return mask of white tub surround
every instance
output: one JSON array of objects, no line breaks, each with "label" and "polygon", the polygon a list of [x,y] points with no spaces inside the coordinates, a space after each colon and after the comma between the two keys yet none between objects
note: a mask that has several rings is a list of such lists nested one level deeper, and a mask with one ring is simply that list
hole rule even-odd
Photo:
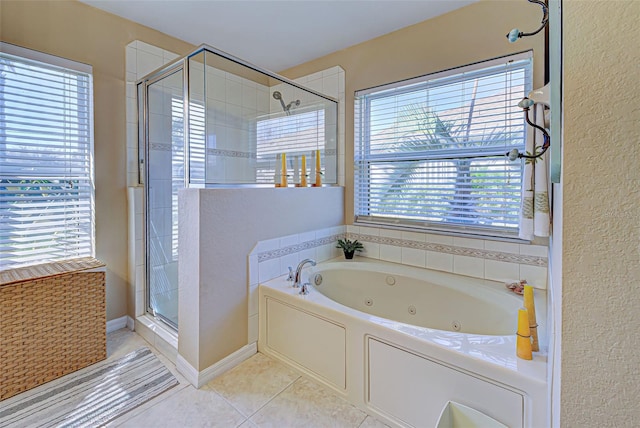
[{"label": "white tub surround", "polygon": [[347,237],[362,242],[365,250],[358,255],[368,258],[453,273],[491,281],[513,282],[525,279],[536,288],[546,289],[548,280],[548,247],[540,245],[514,243],[475,238],[466,238],[412,231],[405,231],[367,226],[347,225]]},{"label": "white tub surround", "polygon": [[[258,241],[342,225],[343,221],[343,187],[310,188],[250,188],[182,189],[179,195],[179,333],[178,357],[201,374],[220,361],[248,345],[248,282],[247,256]],[[199,379],[201,375],[195,376],[189,378]]]},{"label": "white tub surround", "polygon": [[[458,293],[468,290],[478,312],[491,311],[500,294],[506,297],[499,305],[509,312],[521,306],[519,299],[508,292],[501,283],[474,280],[456,275],[372,261],[362,263],[362,259],[352,265],[364,265],[365,272],[377,271],[384,272],[378,279],[379,288],[400,292],[399,296],[366,294],[362,290],[344,291],[349,285],[339,284],[341,298],[358,309],[338,303],[317,290],[323,287],[330,288],[331,262],[307,271],[312,283],[316,271],[327,276],[317,288],[313,285],[309,295],[301,296],[283,276],[261,284],[259,288],[260,321],[259,350],[292,366],[333,389],[358,407],[393,426],[436,426],[439,416],[449,401],[458,402],[484,413],[508,426],[533,428],[547,425],[546,374],[547,357],[544,352],[534,354],[533,361],[520,360],[515,355],[515,334],[500,335],[506,331],[515,331],[515,314],[510,320],[495,320],[488,328],[498,334],[472,334],[413,325],[406,322],[409,306],[414,306],[416,315],[435,306],[442,307],[443,325],[452,325],[448,312],[455,313],[462,298]],[[423,287],[442,287],[453,291],[447,298],[447,290],[440,294],[444,301],[422,301],[414,296],[416,283],[404,288],[410,278],[423,278]],[[359,310],[363,308],[372,313],[376,306],[386,315],[398,301],[407,307],[396,316],[383,317]],[[540,319],[544,320],[545,292],[539,292],[536,299],[541,310]],[[377,286],[365,284],[362,288],[374,293]],[[395,279],[395,285],[387,285],[389,275]],[[350,263],[340,261],[335,264],[341,267]],[[350,297],[361,303],[349,303]],[[373,306],[366,305],[369,299],[373,300]]]},{"label": "white tub surround", "polygon": [[338,256],[342,252],[336,248],[337,239],[344,238],[345,226],[337,226],[328,228],[275,238],[258,242],[248,257],[249,286],[248,313],[248,343],[256,343],[258,339],[258,284],[288,273],[289,268],[295,269],[300,261],[309,258],[319,262],[327,261]]}]

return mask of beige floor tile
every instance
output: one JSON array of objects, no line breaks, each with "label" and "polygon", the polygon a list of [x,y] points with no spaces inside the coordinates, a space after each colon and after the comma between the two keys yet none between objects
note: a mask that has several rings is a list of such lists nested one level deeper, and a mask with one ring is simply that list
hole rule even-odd
[{"label": "beige floor tile", "polygon": [[225,428],[238,426],[247,419],[215,392],[211,390],[198,390],[189,386],[135,417],[118,426],[135,428],[144,427],[168,428],[183,427],[218,427]]},{"label": "beige floor tile", "polygon": [[367,416],[365,420],[363,422],[359,427],[360,428],[389,428],[388,425],[387,425],[383,423],[371,416]]},{"label": "beige floor tile", "polygon": [[253,356],[228,372],[215,379],[202,388],[216,391],[244,415],[248,417],[254,413],[269,401],[299,378],[298,374],[284,365],[262,354],[258,353]]},{"label": "beige floor tile", "polygon": [[242,424],[237,428],[259,428],[259,427],[249,420],[247,420]]},{"label": "beige floor tile", "polygon": [[251,417],[251,421],[260,427],[288,428],[301,427],[307,428],[318,427],[326,428],[331,427],[342,427],[357,428],[363,421],[367,415],[327,389],[305,378],[300,378],[293,384]]},{"label": "beige floor tile", "polygon": [[143,347],[147,347],[153,350],[151,345],[139,335],[126,328],[123,328],[107,334],[107,359],[117,359],[133,351]]}]

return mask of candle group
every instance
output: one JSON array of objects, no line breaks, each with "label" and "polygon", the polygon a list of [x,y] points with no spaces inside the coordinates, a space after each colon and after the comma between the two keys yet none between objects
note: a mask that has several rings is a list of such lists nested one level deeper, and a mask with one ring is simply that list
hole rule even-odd
[{"label": "candle group", "polygon": [[[300,170],[298,170],[298,156],[293,156],[293,163],[294,171],[293,180],[296,187],[308,187],[308,175],[307,170],[306,155],[302,155],[301,158]],[[287,162],[287,158],[286,153],[282,153],[279,157],[280,161],[276,163],[275,174],[275,187],[288,187]],[[320,154],[320,150],[316,150],[315,158],[316,157],[315,168],[316,182],[312,186],[321,186]]]}]

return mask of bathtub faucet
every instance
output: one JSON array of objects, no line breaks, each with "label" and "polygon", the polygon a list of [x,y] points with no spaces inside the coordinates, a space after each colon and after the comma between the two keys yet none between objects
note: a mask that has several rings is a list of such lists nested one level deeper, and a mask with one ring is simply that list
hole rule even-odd
[{"label": "bathtub faucet", "polygon": [[296,269],[294,280],[293,287],[296,288],[300,287],[301,279],[301,272],[305,264],[309,263],[312,266],[316,266],[316,262],[314,260],[310,259],[305,259],[299,263]]}]

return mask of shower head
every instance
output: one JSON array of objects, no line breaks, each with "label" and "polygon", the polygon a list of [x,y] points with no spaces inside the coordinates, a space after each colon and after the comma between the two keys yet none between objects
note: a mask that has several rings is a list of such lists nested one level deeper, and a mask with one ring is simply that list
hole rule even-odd
[{"label": "shower head", "polygon": [[300,100],[296,100],[287,104],[285,109],[287,112],[294,106],[296,107],[300,105]]},{"label": "shower head", "polygon": [[300,105],[300,100],[296,100],[289,103],[285,105],[281,92],[277,91],[274,91],[273,95],[272,93],[273,98],[279,101],[284,112],[288,115],[290,115],[290,110],[293,106],[297,106],[296,107]]},{"label": "shower head", "polygon": [[284,112],[285,111],[288,115],[288,111],[282,98],[282,94],[278,91],[274,91],[273,95],[273,98],[279,101]]}]

